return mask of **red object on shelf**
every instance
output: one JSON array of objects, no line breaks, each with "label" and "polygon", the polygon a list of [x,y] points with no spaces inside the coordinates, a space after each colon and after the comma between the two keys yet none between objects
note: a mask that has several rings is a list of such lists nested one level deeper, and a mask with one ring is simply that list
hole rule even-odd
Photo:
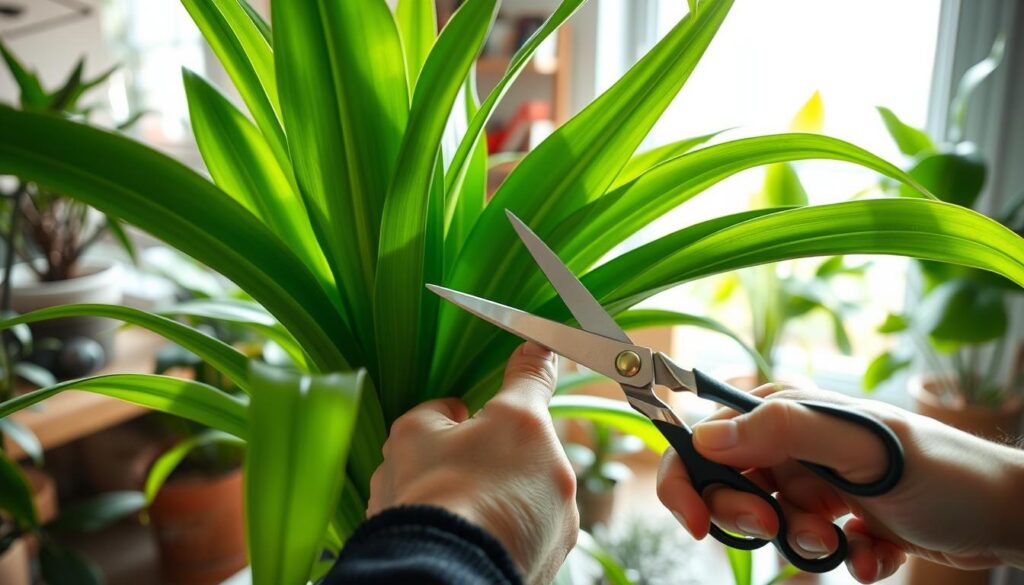
[{"label": "red object on shelf", "polygon": [[521,104],[514,115],[502,127],[487,133],[488,150],[490,153],[525,150],[524,143],[528,137],[531,125],[537,121],[551,121],[551,105],[547,102],[539,100],[530,100]]}]

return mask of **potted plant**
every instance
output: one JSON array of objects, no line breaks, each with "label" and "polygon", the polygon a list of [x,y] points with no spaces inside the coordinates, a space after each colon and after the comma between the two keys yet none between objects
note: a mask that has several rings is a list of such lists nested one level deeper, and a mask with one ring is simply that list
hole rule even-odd
[{"label": "potted plant", "polygon": [[[776,350],[791,324],[817,313],[826,315],[831,323],[836,349],[847,355],[853,350],[843,321],[856,307],[835,293],[837,281],[861,278],[868,264],[849,265],[842,256],[833,256],[821,262],[811,271],[805,263],[792,262],[757,266],[725,275],[717,285],[712,301],[718,304],[742,294],[749,313],[754,351],[768,362],[768,367],[760,367],[749,373],[741,373],[728,377],[729,384],[749,390],[772,381],[807,387],[814,384],[794,372],[776,373],[778,356]],[[808,196],[792,164],[776,163],[766,166],[761,188],[751,198],[752,208],[796,206],[808,206]],[[802,106],[790,123],[790,131],[822,133],[824,125],[824,107],[820,94],[816,92]]]},{"label": "potted plant", "polygon": [[591,532],[596,525],[608,525],[611,520],[615,503],[616,489],[620,483],[632,477],[632,472],[625,463],[611,459],[616,456],[636,453],[644,449],[644,442],[635,436],[618,432],[601,423],[591,422],[588,425],[590,432],[589,444],[566,442],[563,446],[576,473],[577,479],[577,492],[576,497],[580,515],[580,528]]},{"label": "potted plant", "polygon": [[[909,343],[879,354],[870,364],[864,376],[864,388],[869,392],[901,371],[916,365],[923,373],[911,377],[907,385],[916,411],[968,432],[993,439],[1017,436],[1022,421],[1024,381],[1024,343],[1008,328],[1010,304],[1021,290],[1001,277],[982,271],[920,260],[916,262],[918,290],[911,290],[912,301],[903,312],[888,315],[879,332],[903,335]],[[912,159],[908,173],[942,200],[969,208],[976,207],[985,182],[988,166],[973,144],[962,139],[963,125],[971,94],[1000,63],[1003,51],[1003,38],[997,39],[988,57],[969,69],[962,78],[950,112],[945,140],[932,139],[926,132],[903,123],[890,109],[879,107],[883,121],[902,152]],[[910,583],[960,584],[988,583],[990,571],[964,571],[914,558],[908,570]],[[1024,234],[1024,190],[995,216],[995,220],[1017,234]]]},{"label": "potted plant", "polygon": [[[850,144],[824,136],[794,133],[725,142],[676,156],[669,148],[634,158],[635,150],[691,73],[731,7],[730,0],[691,1],[692,11],[607,92],[546,139],[514,169],[488,203],[482,194],[486,169],[481,132],[495,105],[541,43],[577,9],[583,0],[565,0],[515,55],[495,90],[478,107],[466,80],[496,12],[497,0],[466,0],[439,33],[428,9],[391,11],[385,2],[275,3],[273,28],[239,0],[184,1],[238,89],[251,119],[198,75],[184,72],[194,131],[213,181],[128,138],[43,113],[0,108],[0,171],[25,177],[99,208],[169,243],[234,282],[273,317],[283,350],[295,357],[295,370],[269,367],[188,326],[152,313],[106,305],[62,306],[6,320],[2,325],[80,314],[113,317],[155,330],[197,354],[238,385],[249,398],[242,401],[200,382],[152,375],[109,375],[66,382],[5,402],[0,416],[67,389],[102,392],[200,422],[246,441],[245,481],[248,545],[254,583],[297,584],[321,574],[346,537],[363,519],[369,484],[391,421],[422,400],[444,395],[461,396],[474,411],[497,390],[503,364],[517,341],[438,301],[423,285],[434,281],[565,321],[570,319],[507,226],[505,208],[515,212],[545,238],[614,314],[681,282],[747,266],[806,256],[863,253],[905,254],[993,271],[1024,284],[1024,239],[978,213],[936,200],[900,169]],[[727,176],[760,164],[817,157],[850,161],[909,184],[918,196],[742,212],[695,224],[601,264],[603,256],[649,222]],[[619,406],[579,410],[638,425]],[[455,137],[444,133],[451,114],[469,121]],[[453,108],[459,93],[468,95],[467,108]],[[433,42],[402,43],[414,36]]]},{"label": "potted plant", "polygon": [[[7,229],[14,233],[13,247],[21,261],[14,270],[12,308],[19,313],[52,306],[74,303],[120,303],[120,265],[109,257],[86,257],[86,252],[104,236],[111,233],[132,255],[131,243],[116,219],[97,212],[89,206],[31,181],[18,179],[9,193],[4,193]],[[101,366],[112,349],[112,321],[91,317],[77,317],[49,323],[33,324],[35,336],[40,342],[31,358],[62,378],[85,375]],[[37,75],[22,64],[6,46],[0,43],[0,50],[9,73],[20,89],[20,107],[27,111],[45,112],[86,120],[96,105],[82,105],[82,99],[106,80],[116,69],[111,69],[93,78],[84,78],[85,61],[81,58],[59,87],[49,90],[43,87]],[[134,117],[117,127],[124,130],[139,118]]]}]

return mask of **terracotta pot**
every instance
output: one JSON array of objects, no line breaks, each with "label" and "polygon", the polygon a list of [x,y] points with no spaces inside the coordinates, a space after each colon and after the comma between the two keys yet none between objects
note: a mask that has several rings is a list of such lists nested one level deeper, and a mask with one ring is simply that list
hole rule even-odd
[{"label": "terracotta pot", "polygon": [[149,510],[159,545],[162,569],[169,581],[177,584],[200,585],[219,583],[243,569],[247,564],[244,527],[243,490],[242,473],[240,469],[215,477],[192,477],[168,480]]},{"label": "terracotta pot", "polygon": [[0,555],[0,583],[7,585],[31,585],[29,557],[29,547],[25,538],[19,538],[13,542],[7,550]]},{"label": "terracotta pot", "polygon": [[[89,258],[80,261],[77,276],[62,281],[40,282],[26,264],[14,266],[12,274],[12,309],[19,313],[60,305],[86,303],[120,304],[122,298],[121,281],[122,267],[111,259]],[[30,324],[34,340],[55,339],[63,343],[79,338],[95,341],[99,347],[94,344],[74,352],[62,352],[58,349],[38,347],[30,358],[47,368],[59,377],[76,377],[86,375],[103,366],[113,353],[114,333],[119,323],[113,320],[95,317],[75,317],[51,320]]]},{"label": "terracotta pot", "polygon": [[[941,401],[938,395],[939,379],[935,376],[916,376],[910,380],[908,389],[914,403],[914,411],[954,427],[986,438],[997,439],[1007,436],[1016,436],[1020,427],[1024,403],[1016,396],[996,409],[964,403],[952,406]],[[990,570],[962,570],[935,563],[916,557],[911,557],[906,570],[908,585],[987,585],[990,579]]]},{"label": "terracotta pot", "polygon": [[95,491],[102,492],[129,490],[142,490],[149,468],[155,460],[167,447],[167,441],[147,429],[142,421],[131,422],[106,429],[81,439],[78,446],[78,453],[83,469],[83,473],[89,484]]},{"label": "terracotta pot", "polygon": [[598,524],[609,526],[613,515],[617,488],[595,491],[587,488],[583,485],[579,485],[576,496],[581,528],[589,532]]},{"label": "terracotta pot", "polygon": [[941,401],[938,396],[939,378],[932,376],[915,376],[909,381],[908,390],[914,402],[915,411],[954,427],[983,437],[998,440],[1007,436],[1016,437],[1019,432],[1024,403],[1019,396],[1014,396],[996,408],[974,405],[963,403],[951,406]]}]

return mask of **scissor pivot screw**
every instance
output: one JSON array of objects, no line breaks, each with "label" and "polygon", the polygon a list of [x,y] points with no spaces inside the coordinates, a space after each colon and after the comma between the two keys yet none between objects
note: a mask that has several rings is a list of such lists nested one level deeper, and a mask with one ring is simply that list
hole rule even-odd
[{"label": "scissor pivot screw", "polygon": [[641,366],[641,358],[637,353],[631,350],[625,350],[618,354],[615,360],[615,366],[618,373],[623,376],[628,377],[632,377],[639,373]]}]

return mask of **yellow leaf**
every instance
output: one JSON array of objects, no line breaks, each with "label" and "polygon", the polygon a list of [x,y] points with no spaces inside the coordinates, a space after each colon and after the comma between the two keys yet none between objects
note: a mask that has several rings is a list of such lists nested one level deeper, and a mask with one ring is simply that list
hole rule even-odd
[{"label": "yellow leaf", "polygon": [[795,115],[790,124],[790,131],[796,132],[819,133],[823,132],[824,118],[824,107],[819,90],[814,93]]}]

